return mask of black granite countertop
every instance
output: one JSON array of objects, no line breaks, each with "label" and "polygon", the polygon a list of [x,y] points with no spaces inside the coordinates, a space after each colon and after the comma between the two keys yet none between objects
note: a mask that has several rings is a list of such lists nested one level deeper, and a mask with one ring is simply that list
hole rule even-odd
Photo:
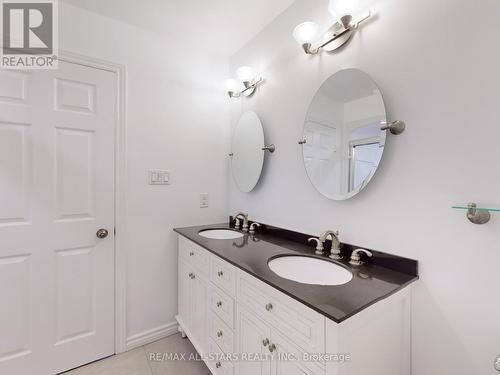
[{"label": "black granite countertop", "polygon": [[[374,256],[368,260],[363,266],[353,267],[348,262],[349,256],[355,246],[342,243],[342,250],[345,255],[343,261],[333,261],[326,257],[314,255],[314,246],[307,244],[307,235],[302,234],[264,225],[254,235],[244,234],[243,238],[231,240],[208,239],[198,235],[200,231],[208,229],[233,229],[226,223],[173,229],[174,231],[237,267],[338,323],[345,320],[373,304],[397,292],[418,279],[417,265],[416,261],[372,250]],[[341,265],[349,269],[353,274],[353,279],[346,284],[337,286],[308,285],[285,279],[272,272],[268,266],[268,261],[272,258],[284,255],[305,255],[325,259]]]}]

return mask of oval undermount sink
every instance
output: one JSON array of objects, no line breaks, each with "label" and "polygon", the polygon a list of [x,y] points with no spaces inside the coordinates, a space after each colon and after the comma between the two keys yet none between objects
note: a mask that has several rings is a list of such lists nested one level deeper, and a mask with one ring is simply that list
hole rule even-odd
[{"label": "oval undermount sink", "polygon": [[310,256],[284,256],[275,258],[269,261],[268,265],[271,270],[279,276],[283,278],[305,284],[320,285],[342,285],[347,283],[352,280],[353,276],[351,272],[343,267],[329,261],[311,257]]},{"label": "oval undermount sink", "polygon": [[235,239],[243,237],[243,234],[233,230],[223,229],[207,229],[209,230],[204,230],[199,232],[198,234],[203,237],[211,239]]}]

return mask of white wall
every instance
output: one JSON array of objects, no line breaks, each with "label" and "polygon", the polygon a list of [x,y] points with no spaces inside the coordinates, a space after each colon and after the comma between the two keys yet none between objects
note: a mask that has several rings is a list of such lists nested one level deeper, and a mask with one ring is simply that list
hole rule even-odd
[{"label": "white wall", "polygon": [[[125,240],[128,263],[127,308],[127,338],[136,338],[148,331],[158,329],[173,322],[177,309],[177,246],[172,227],[224,221],[227,217],[227,155],[229,148],[229,115],[226,96],[219,84],[227,75],[227,60],[203,51],[198,44],[196,49],[190,48],[190,41],[174,34],[171,39],[62,3],[61,26],[61,49],[126,65],[127,73],[127,138],[128,148],[127,215]],[[166,169],[171,172],[172,186],[147,186],[147,170],[152,168]],[[199,193],[210,193],[210,209],[199,209]]]},{"label": "white wall", "polygon": [[[477,226],[467,222],[464,212],[451,209],[452,204],[473,200],[500,205],[499,141],[500,137],[500,52],[498,46],[500,3],[496,0],[467,1],[463,0],[375,0],[372,10],[378,15],[364,25],[348,47],[337,53],[307,57],[291,36],[294,26],[303,21],[314,20],[326,26],[330,21],[326,0],[299,0],[231,58],[231,71],[242,64],[262,69],[266,82],[254,97],[232,102],[231,121],[233,125],[244,110],[253,109],[262,117],[268,143],[276,143],[277,151],[267,158],[264,172],[258,187],[250,194],[239,193],[233,184],[230,188],[230,212],[247,211],[252,219],[314,234],[328,228],[339,229],[342,241],[418,259],[421,267],[421,280],[415,289],[413,312],[413,370],[415,375],[444,375],[494,374],[492,362],[500,352],[500,335],[498,287],[500,283],[500,215],[494,215],[489,225]],[[404,119],[409,129],[402,135],[388,140],[386,152],[379,171],[370,184],[361,194],[345,202],[329,201],[318,194],[308,180],[302,162],[302,153],[297,141],[301,139],[302,125],[310,101],[322,82],[334,72],[347,67],[359,68],[369,73],[380,86],[391,119]]]}]

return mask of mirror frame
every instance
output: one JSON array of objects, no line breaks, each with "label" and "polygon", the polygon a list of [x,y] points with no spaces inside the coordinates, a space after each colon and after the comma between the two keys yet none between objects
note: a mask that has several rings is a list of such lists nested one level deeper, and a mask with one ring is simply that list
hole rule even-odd
[{"label": "mirror frame", "polygon": [[[249,110],[244,112],[240,117],[234,129],[233,135],[231,143],[231,172],[233,180],[236,186],[240,192],[244,193],[248,193],[255,189],[261,178],[264,165],[265,155],[265,138],[263,125],[261,120],[257,113],[254,111]],[[259,157],[261,161],[261,164],[259,169],[260,173],[255,179],[255,183],[249,188],[243,188],[238,182],[234,172],[234,142],[237,135],[237,131],[241,121],[245,116],[251,116],[259,122],[262,136],[262,145],[258,146],[260,147]]]},{"label": "mirror frame", "polygon": [[[309,117],[311,105],[317,96],[328,82],[331,79],[337,75],[349,71],[355,71],[360,73],[370,80],[377,89],[380,94],[380,97],[382,101],[384,113],[384,120],[387,124],[387,110],[382,92],[381,92],[380,88],[373,78],[368,73],[356,68],[345,68],[347,69],[342,69],[334,73],[325,79],[314,94],[309,104],[304,121],[302,129],[302,141],[300,143],[302,147],[302,162],[308,178],[313,187],[323,196],[334,201],[344,201],[352,198],[361,192],[371,181],[380,167],[386,150],[381,155],[380,160],[376,168],[359,186],[345,194],[327,194],[320,190],[314,182],[305,163],[305,155],[304,151],[305,137],[305,132]],[[387,138],[387,130],[381,130],[381,140],[380,142],[384,144],[385,149],[388,136]],[[383,124],[381,124],[382,129]]]}]

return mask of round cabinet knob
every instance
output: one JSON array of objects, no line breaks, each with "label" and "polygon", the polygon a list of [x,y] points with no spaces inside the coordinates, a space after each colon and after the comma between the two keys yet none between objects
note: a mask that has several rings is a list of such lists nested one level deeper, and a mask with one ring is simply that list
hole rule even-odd
[{"label": "round cabinet knob", "polygon": [[274,308],[273,307],[272,303],[269,303],[265,305],[265,309],[268,311],[270,311]]},{"label": "round cabinet knob", "polygon": [[264,339],[262,342],[263,346],[265,346],[269,345],[270,341],[268,338]]},{"label": "round cabinet knob", "polygon": [[270,346],[269,344],[269,350],[272,354],[272,352],[276,351],[276,349],[277,349],[275,344],[271,344]]},{"label": "round cabinet knob", "polygon": [[106,238],[109,234],[108,230],[107,230],[103,228],[99,229],[96,233],[96,235],[99,239],[103,239]]}]

